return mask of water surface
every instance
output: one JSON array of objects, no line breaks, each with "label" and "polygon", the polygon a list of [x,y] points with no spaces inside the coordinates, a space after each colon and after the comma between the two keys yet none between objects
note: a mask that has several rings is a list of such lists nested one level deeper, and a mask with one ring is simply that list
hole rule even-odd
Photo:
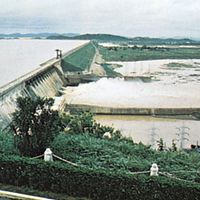
[{"label": "water surface", "polygon": [[[152,76],[152,82],[144,82],[140,79],[135,79],[131,81],[127,81],[122,78],[103,78],[96,82],[85,84],[81,84],[77,87],[67,87],[65,92],[66,94],[66,99],[69,104],[81,104],[111,107],[130,107],[153,108],[193,108],[200,107],[200,60],[188,60],[158,60],[148,61],[126,62],[114,62],[123,66],[115,70],[126,76]],[[170,67],[166,65],[170,63],[179,63],[178,67]]]},{"label": "water surface", "polygon": [[[176,128],[187,127],[190,129],[184,128],[184,131],[189,133],[189,135],[185,134],[185,137],[189,140],[184,142],[184,147],[186,148],[190,147],[190,144],[196,144],[198,140],[200,144],[200,136],[199,132],[200,128],[200,121],[188,120],[169,119],[165,118],[157,118],[149,116],[142,116],[108,115],[96,115],[95,117],[96,121],[104,125],[111,126],[121,131],[123,136],[130,137],[137,143],[141,142],[145,144],[150,144],[156,146],[157,142],[162,137],[166,146],[170,147],[173,139],[181,139],[176,133],[180,133],[181,132]],[[178,148],[180,144],[180,141],[176,141]],[[152,143],[153,132],[154,134],[154,143]]]},{"label": "water surface", "polygon": [[1,86],[39,67],[40,64],[56,56],[55,49],[60,49],[66,52],[79,46],[87,42],[88,41],[68,40],[70,41],[64,40],[42,40],[20,39],[13,39],[5,40],[1,39],[0,42],[0,86]]}]

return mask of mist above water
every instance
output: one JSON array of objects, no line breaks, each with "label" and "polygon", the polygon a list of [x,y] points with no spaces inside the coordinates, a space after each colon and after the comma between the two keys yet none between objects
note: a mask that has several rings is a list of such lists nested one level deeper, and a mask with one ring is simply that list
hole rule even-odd
[{"label": "mist above water", "polygon": [[[152,82],[145,83],[141,79],[137,78],[130,81],[126,81],[122,78],[103,78],[96,82],[85,84],[81,84],[77,87],[67,87],[65,91],[66,95],[66,99],[69,104],[81,104],[114,107],[144,107],[157,108],[155,107],[164,108],[177,108],[175,107],[183,108],[200,107],[200,60],[154,60],[152,61],[122,62],[113,62],[124,66],[116,69],[116,71],[126,76],[152,76]],[[189,67],[170,67],[166,65],[170,63],[183,63]]]},{"label": "mist above water", "polygon": [[[157,107],[168,108],[183,108],[200,107],[200,71],[199,60],[156,60],[152,61],[124,62],[118,62],[116,63],[124,66],[115,70],[126,76],[152,76],[154,81],[147,83],[142,82],[139,78],[134,81],[126,81],[122,78],[103,78],[96,82],[85,84],[81,84],[77,87],[67,87],[65,91],[66,93],[65,98],[69,104],[81,104],[112,107],[136,107],[140,108],[144,107],[151,108]],[[101,115],[94,118],[103,125],[111,126],[122,131],[123,136],[130,137],[136,142],[141,142],[152,145],[151,140],[151,133],[152,129],[155,129],[155,147],[158,139],[162,137],[166,146],[171,147],[173,139],[177,139],[177,127],[185,126],[189,127],[187,138],[189,141],[185,142],[184,147],[186,148],[200,140],[199,134],[200,122],[191,120],[183,120],[154,118],[149,116],[125,116]],[[170,63],[183,63],[185,67],[176,67],[174,68],[166,65]],[[176,140],[178,148],[180,143]]]},{"label": "mist above water", "polygon": [[81,104],[102,106],[113,107],[167,107],[200,107],[200,84],[192,84],[192,87],[186,84],[174,85],[162,85],[158,82],[146,83],[139,81],[125,81],[119,78],[113,79],[102,78],[102,79],[96,82],[91,83],[87,84],[82,84],[77,87],[69,87],[65,90],[67,102],[73,104]]}]

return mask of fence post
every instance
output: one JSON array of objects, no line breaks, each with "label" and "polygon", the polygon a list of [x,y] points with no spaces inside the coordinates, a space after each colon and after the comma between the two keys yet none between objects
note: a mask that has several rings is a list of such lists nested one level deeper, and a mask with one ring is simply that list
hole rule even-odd
[{"label": "fence post", "polygon": [[153,163],[150,169],[150,176],[158,176],[158,173],[159,169],[156,163]]},{"label": "fence post", "polygon": [[44,153],[44,161],[53,161],[53,154],[50,148],[47,148]]}]

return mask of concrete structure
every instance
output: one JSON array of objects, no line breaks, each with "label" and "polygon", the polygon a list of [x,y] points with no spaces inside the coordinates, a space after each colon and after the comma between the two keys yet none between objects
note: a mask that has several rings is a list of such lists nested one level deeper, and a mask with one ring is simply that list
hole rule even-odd
[{"label": "concrete structure", "polygon": [[[16,108],[16,98],[20,96],[29,96],[33,98],[36,96],[45,97],[52,97],[56,96],[61,88],[67,84],[66,79],[62,70],[61,65],[61,59],[53,58],[41,64],[40,67],[29,73],[7,84],[0,88],[0,128],[4,128],[9,125],[11,121],[12,115]],[[64,54],[63,53],[63,57],[67,56],[73,53],[88,44],[88,42]]]},{"label": "concrete structure", "polygon": [[0,89],[0,117],[2,124],[0,124],[0,125],[5,126],[7,126],[11,120],[12,114],[15,111],[16,107],[16,98],[20,96],[29,96],[34,98],[34,96],[47,97],[52,97],[56,95],[61,87],[65,84],[63,75],[60,66],[60,60],[53,59],[45,63],[39,68],[24,76],[17,79],[1,88]]},{"label": "concrete structure", "polygon": [[158,173],[159,169],[156,163],[153,163],[150,169],[150,176],[158,176]]},{"label": "concrete structure", "polygon": [[53,159],[53,154],[50,148],[47,148],[44,153],[44,161],[48,161],[46,162],[51,161],[52,163]]},{"label": "concrete structure", "polygon": [[151,108],[123,107],[118,107],[120,108],[114,107],[107,107],[91,105],[77,104],[67,104],[65,108],[66,111],[70,111],[71,113],[75,113],[78,111],[84,111],[88,112],[89,111],[95,114],[102,114],[107,115],[105,114],[112,115],[146,115],[159,116],[163,116],[188,115],[192,115],[197,112],[200,113],[200,108]]}]

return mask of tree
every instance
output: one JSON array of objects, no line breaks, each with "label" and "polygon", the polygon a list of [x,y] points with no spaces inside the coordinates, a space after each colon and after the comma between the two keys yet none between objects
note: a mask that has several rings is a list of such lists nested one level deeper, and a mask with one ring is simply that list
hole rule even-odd
[{"label": "tree", "polygon": [[105,132],[110,132],[112,138],[118,138],[118,139],[122,137],[120,131],[116,130],[116,132],[113,127],[104,126],[96,122],[93,118],[93,114],[89,112],[80,112],[75,115],[68,115],[64,113],[63,112],[62,119],[63,127],[65,127],[65,129],[68,133],[75,134],[89,134],[93,136],[98,138],[102,138]]},{"label": "tree", "polygon": [[177,151],[177,146],[174,139],[172,141],[172,151],[176,151],[175,152]]},{"label": "tree", "polygon": [[164,151],[164,143],[162,138],[161,137],[159,141],[157,141],[158,143],[158,151]]},{"label": "tree", "polygon": [[42,154],[49,145],[54,138],[59,132],[61,129],[61,123],[59,115],[57,111],[53,111],[51,108],[54,102],[52,98],[46,99],[38,97],[32,100],[30,97],[18,97],[17,100],[17,110],[14,112],[11,127],[14,131],[15,139],[15,143],[21,154],[25,156],[33,156],[37,155]]}]

